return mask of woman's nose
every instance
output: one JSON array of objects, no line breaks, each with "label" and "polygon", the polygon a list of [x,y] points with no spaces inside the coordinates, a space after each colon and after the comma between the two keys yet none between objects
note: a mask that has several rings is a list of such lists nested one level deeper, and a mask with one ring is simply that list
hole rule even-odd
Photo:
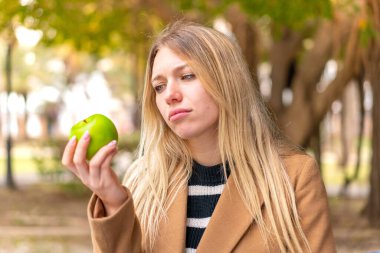
[{"label": "woman's nose", "polygon": [[182,93],[176,82],[171,82],[167,84],[166,92],[166,96],[165,99],[168,104],[176,103],[182,101],[183,95],[182,97]]}]

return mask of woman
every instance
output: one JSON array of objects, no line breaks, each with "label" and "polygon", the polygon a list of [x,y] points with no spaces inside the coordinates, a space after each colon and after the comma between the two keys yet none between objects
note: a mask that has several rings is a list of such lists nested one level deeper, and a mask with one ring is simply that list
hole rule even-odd
[{"label": "woman", "polygon": [[329,217],[326,192],[316,163],[312,158],[294,148],[282,138],[266,109],[261,97],[254,84],[239,48],[230,38],[214,30],[194,23],[176,22],[168,27],[158,36],[151,49],[148,59],[142,105],[142,128],[138,158],[127,171],[122,186],[109,166],[117,149],[114,142],[104,147],[87,163],[85,155],[90,136],[86,135],[78,141],[70,139],[61,161],[82,180],[94,193],[89,205],[88,212],[95,252],[184,252],[250,252],[336,252]]}]

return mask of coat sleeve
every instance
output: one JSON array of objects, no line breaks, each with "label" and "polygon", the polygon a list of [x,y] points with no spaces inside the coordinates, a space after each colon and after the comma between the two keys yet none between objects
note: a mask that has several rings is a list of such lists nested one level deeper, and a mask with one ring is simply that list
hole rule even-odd
[{"label": "coat sleeve", "polygon": [[312,252],[319,253],[319,252],[330,253],[336,252],[336,248],[331,225],[327,195],[325,187],[316,161],[312,158],[304,155],[305,160],[304,165],[299,172],[295,184],[295,190],[297,205],[297,207],[301,221],[301,225],[308,241]]},{"label": "coat sleeve", "polygon": [[141,240],[142,235],[139,222],[135,214],[132,197],[130,191],[126,189],[129,197],[116,213],[111,216],[105,216],[105,209],[101,200],[95,195],[92,196],[88,205],[87,211],[90,227],[93,246],[93,252],[98,253],[142,253]]}]

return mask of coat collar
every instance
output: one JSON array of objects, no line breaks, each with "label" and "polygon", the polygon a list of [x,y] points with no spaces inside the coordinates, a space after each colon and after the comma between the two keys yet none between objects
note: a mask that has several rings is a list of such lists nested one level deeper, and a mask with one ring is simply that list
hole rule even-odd
[{"label": "coat collar", "polygon": [[[253,220],[244,203],[233,180],[232,176],[230,176],[216,206],[212,216],[208,225],[198,246],[197,253],[211,252],[231,252],[246,231],[251,226]],[[188,188],[184,187],[178,194],[176,198],[168,210],[168,214],[167,219],[163,220],[160,226],[160,234],[154,252],[181,253],[185,250],[186,230],[187,200]],[[229,232],[223,232],[227,230]]]},{"label": "coat collar", "polygon": [[173,202],[168,209],[167,213],[167,217],[163,218],[160,224],[159,231],[159,235],[154,247],[153,252],[158,253],[164,252],[169,253],[180,253],[184,252],[185,247],[186,235],[187,201],[187,195],[188,191],[187,187],[183,187],[183,188],[179,190],[176,197]]},{"label": "coat collar", "polygon": [[[248,211],[240,195],[231,175],[227,181],[227,182],[223,192],[215,208],[214,212],[198,246],[197,251],[198,253],[211,252],[232,252],[235,246],[252,223],[252,217]],[[227,230],[229,232],[223,232]]]}]

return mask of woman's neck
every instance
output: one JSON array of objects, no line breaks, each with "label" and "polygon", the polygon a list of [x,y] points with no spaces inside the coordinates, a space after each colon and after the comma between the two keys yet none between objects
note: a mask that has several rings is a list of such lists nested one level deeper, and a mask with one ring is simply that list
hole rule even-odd
[{"label": "woman's neck", "polygon": [[217,138],[211,138],[207,139],[198,139],[194,140],[194,139],[188,141],[188,143],[190,150],[192,154],[192,158],[200,164],[206,166],[210,166],[222,163],[220,155],[218,142]]}]

